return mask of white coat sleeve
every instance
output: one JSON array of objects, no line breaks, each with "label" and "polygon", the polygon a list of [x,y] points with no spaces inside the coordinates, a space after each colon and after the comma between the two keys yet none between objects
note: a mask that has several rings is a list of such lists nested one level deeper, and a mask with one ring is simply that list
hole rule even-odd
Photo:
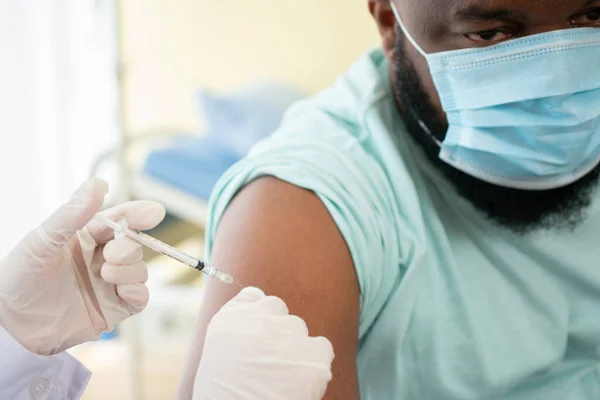
[{"label": "white coat sleeve", "polygon": [[72,400],[80,398],[91,376],[90,371],[86,368],[73,357],[67,353],[63,353],[52,356],[40,356],[29,352],[10,336],[4,329],[0,326],[0,399],[29,400]]}]

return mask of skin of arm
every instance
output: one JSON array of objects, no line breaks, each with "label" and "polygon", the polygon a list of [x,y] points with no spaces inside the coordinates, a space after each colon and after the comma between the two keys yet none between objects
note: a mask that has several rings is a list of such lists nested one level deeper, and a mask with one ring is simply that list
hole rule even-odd
[{"label": "skin of arm", "polygon": [[[324,400],[358,400],[359,396],[356,362],[359,320],[359,288],[350,252],[341,234],[325,206],[316,194],[271,177],[264,177],[253,182],[240,191],[227,208],[218,227],[212,251],[212,263],[232,275],[237,282],[263,289],[266,294],[282,298],[288,306],[290,313],[298,316],[306,321],[311,336],[324,336],[332,342],[335,354],[333,365],[333,375]],[[195,374],[201,357],[206,327],[212,317],[223,305],[240,291],[239,287],[212,281],[207,283],[206,293],[198,320],[192,345],[176,399],[191,399]]]}]

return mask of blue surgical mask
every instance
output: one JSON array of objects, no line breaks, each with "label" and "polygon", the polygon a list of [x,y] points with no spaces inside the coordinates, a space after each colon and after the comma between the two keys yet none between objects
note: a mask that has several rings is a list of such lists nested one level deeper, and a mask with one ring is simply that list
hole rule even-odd
[{"label": "blue surgical mask", "polygon": [[557,188],[575,182],[596,167],[600,160],[600,28],[577,28],[557,31],[520,38],[488,47],[426,54],[409,34],[392,2],[392,7],[401,28],[409,41],[426,59],[448,121],[448,130],[441,144],[428,130],[424,121],[420,124],[440,147],[439,159],[458,169],[484,181],[501,186],[529,190],[543,190]]}]

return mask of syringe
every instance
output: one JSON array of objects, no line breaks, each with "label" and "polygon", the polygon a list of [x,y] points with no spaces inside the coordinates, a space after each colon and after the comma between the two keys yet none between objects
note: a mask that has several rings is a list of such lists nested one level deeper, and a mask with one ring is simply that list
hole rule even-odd
[{"label": "syringe", "polygon": [[156,252],[160,253],[172,258],[224,283],[229,284],[233,283],[233,279],[230,275],[219,270],[213,266],[195,258],[177,249],[146,234],[129,228],[125,219],[120,223],[112,220],[100,214],[96,214],[95,220],[110,228],[114,229],[116,234],[122,235],[139,243],[151,249]]}]

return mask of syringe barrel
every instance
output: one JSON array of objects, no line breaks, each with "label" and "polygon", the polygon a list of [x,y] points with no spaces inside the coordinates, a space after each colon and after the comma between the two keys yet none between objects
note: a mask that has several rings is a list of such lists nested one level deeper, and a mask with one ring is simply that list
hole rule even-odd
[{"label": "syringe barrel", "polygon": [[[204,266],[199,260],[186,253],[179,250],[148,235],[128,228],[126,224],[121,224],[111,220],[104,216],[99,214],[96,219],[117,232],[151,249],[156,252],[160,253],[177,260],[193,268],[198,269],[205,274],[228,284],[233,282],[233,278],[228,274],[221,271],[211,265]],[[201,264],[204,268],[200,269]]]},{"label": "syringe barrel", "polygon": [[100,222],[127,237],[141,244],[150,248],[156,252],[164,254],[192,267],[196,268],[199,262],[197,259],[179,250],[148,235],[128,228],[127,225],[122,225],[98,213],[95,218]]},{"label": "syringe barrel", "polygon": [[126,236],[148,247],[157,252],[173,258],[183,263],[195,268],[198,264],[198,260],[191,256],[167,244],[157,240],[150,236],[141,232],[138,232],[128,229],[124,232]]}]

